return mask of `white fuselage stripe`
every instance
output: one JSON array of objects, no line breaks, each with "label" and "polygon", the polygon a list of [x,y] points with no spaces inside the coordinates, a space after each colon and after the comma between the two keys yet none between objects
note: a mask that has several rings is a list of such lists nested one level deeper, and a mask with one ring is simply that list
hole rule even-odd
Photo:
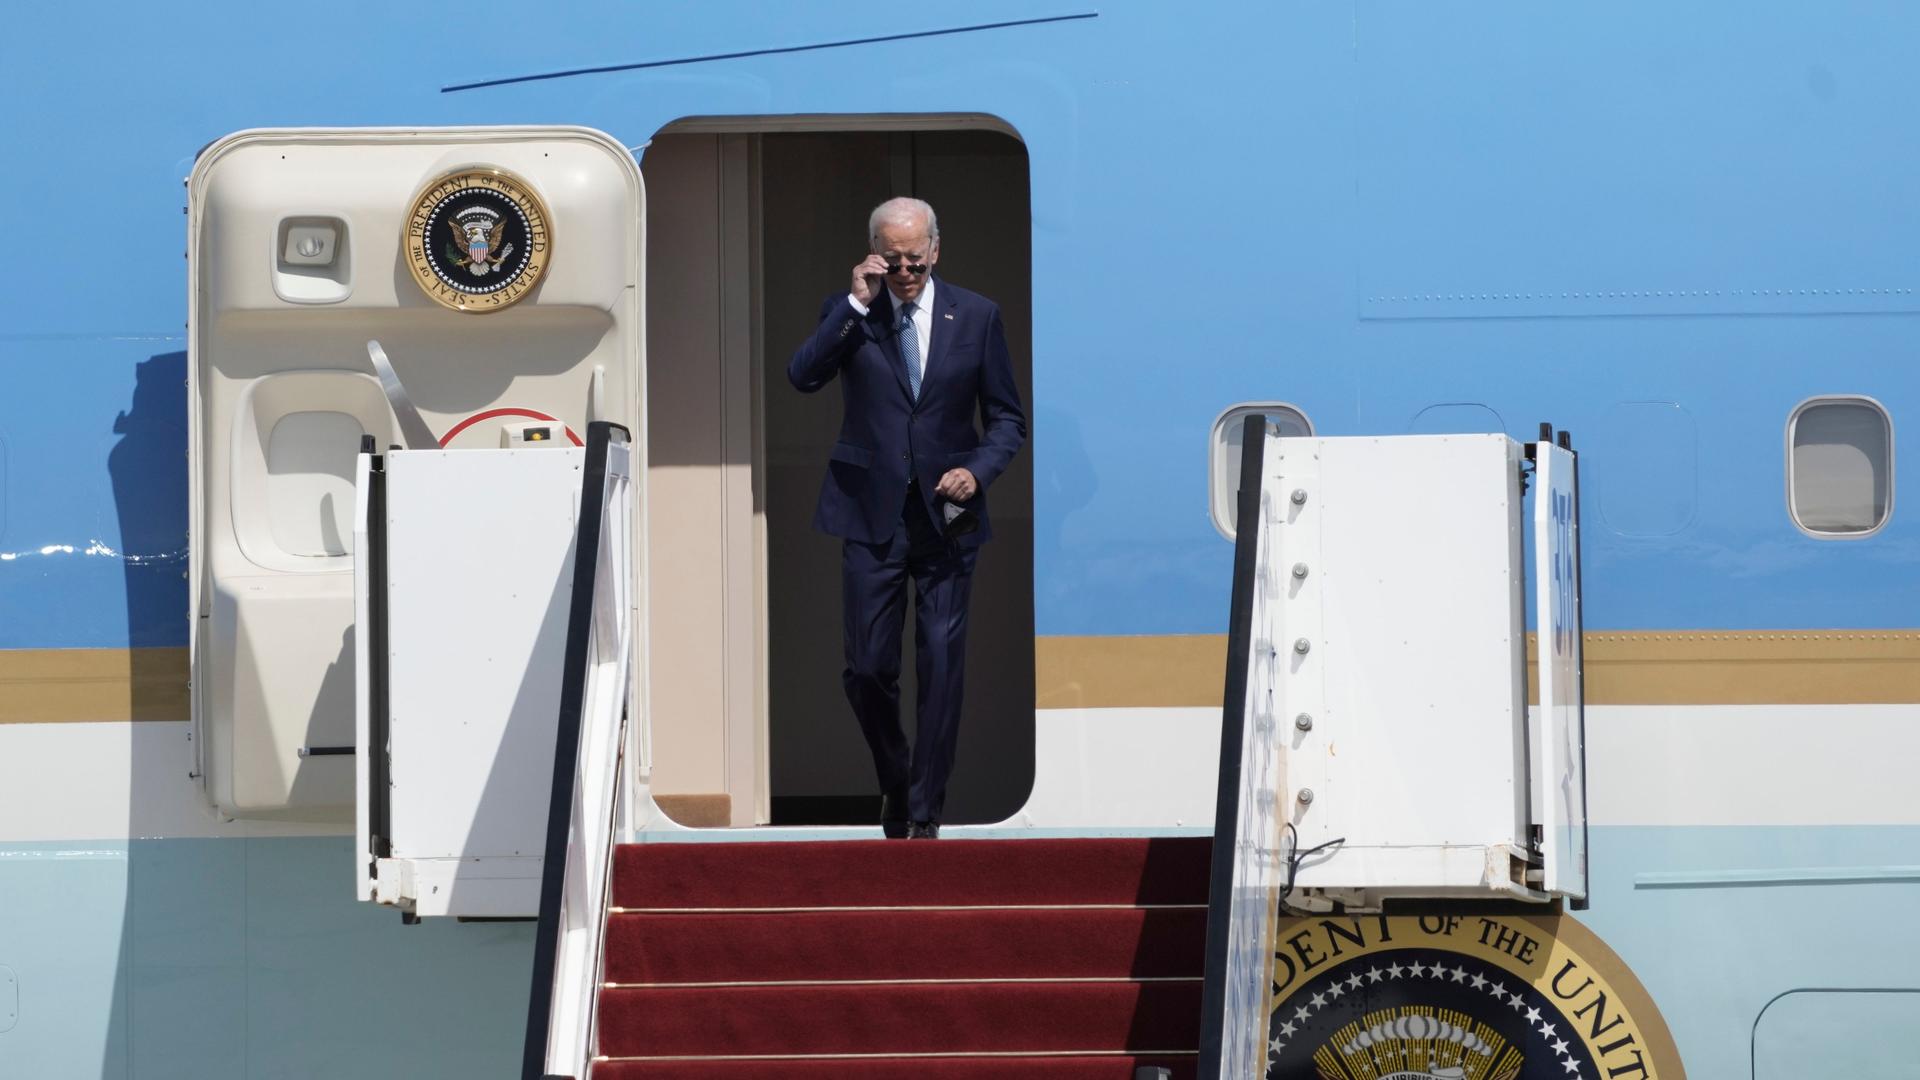
[{"label": "white fuselage stripe", "polygon": [[[1680,705],[1588,706],[1587,753],[1589,802],[1593,826],[1840,826],[1920,824],[1920,794],[1911,781],[1912,762],[1920,760],[1920,704],[1850,704],[1846,705]],[[0,724],[0,843],[177,838],[345,835],[346,824],[219,820],[190,775],[193,763],[185,722]],[[1036,756],[1040,771],[1027,806],[991,833],[1142,835],[1209,828],[1215,799],[1219,711],[1205,707],[1045,709],[1037,713]]]}]

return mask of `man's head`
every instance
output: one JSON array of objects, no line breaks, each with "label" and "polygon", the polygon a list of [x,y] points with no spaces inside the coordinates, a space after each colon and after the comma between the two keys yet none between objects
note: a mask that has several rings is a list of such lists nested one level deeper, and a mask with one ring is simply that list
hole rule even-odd
[{"label": "man's head", "polygon": [[885,280],[889,291],[900,301],[917,300],[939,255],[939,238],[937,220],[932,207],[920,199],[897,197],[882,203],[870,214],[869,231],[871,250],[885,260],[890,268]]}]

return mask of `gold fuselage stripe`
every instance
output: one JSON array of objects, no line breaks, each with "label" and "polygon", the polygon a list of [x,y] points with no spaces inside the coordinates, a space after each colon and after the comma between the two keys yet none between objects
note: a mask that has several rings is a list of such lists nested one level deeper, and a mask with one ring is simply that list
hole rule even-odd
[{"label": "gold fuselage stripe", "polygon": [[[1920,702],[1920,630],[1617,631],[1589,632],[1585,638],[1586,702],[1596,705],[1890,704]],[[189,718],[188,649],[182,648],[0,650],[0,724],[111,721],[180,721]],[[1225,682],[1225,635],[1147,635],[1143,636],[1044,636],[1035,640],[1036,702],[1038,708],[1219,707]],[[1530,694],[1535,642],[1529,634]]]},{"label": "gold fuselage stripe", "polygon": [[[1586,702],[1595,705],[1883,704],[1920,702],[1920,630],[1621,631],[1589,632],[1584,637]],[[1224,635],[1043,637],[1036,639],[1036,697],[1040,708],[1219,707],[1224,686],[1226,639]],[[1529,700],[1538,698],[1533,666],[1537,642],[1528,634]]]},{"label": "gold fuselage stripe", "polygon": [[113,721],[178,721],[189,719],[189,650],[178,648],[0,650],[0,723],[53,723]]}]

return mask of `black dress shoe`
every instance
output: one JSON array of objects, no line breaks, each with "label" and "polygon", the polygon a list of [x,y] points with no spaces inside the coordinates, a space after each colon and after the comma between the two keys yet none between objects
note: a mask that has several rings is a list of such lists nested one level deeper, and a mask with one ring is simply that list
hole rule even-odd
[{"label": "black dress shoe", "polygon": [[937,839],[939,835],[939,823],[931,821],[911,823],[907,836],[911,839]]},{"label": "black dress shoe", "polygon": [[890,839],[908,838],[910,832],[910,823],[908,817],[908,796],[905,786],[882,793],[881,823],[884,837]]}]

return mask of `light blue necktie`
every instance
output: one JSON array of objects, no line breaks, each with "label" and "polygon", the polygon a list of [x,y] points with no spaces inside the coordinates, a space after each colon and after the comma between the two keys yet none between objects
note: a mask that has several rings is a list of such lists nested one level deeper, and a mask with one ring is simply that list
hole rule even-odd
[{"label": "light blue necktie", "polygon": [[915,304],[909,301],[902,309],[898,339],[912,397],[917,400],[921,384],[920,351],[917,333],[912,321]]}]

